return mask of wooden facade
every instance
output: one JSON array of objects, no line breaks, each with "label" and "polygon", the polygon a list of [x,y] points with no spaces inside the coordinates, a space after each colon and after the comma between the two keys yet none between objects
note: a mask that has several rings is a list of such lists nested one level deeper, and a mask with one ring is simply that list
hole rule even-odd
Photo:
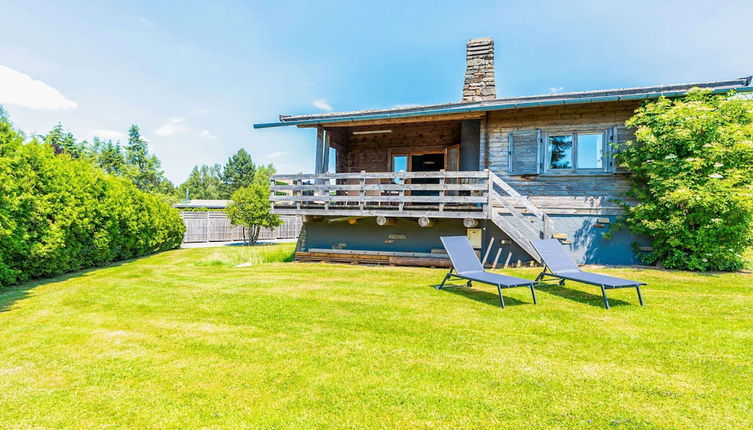
[{"label": "wooden facade", "polygon": [[615,231],[608,240],[602,233],[621,213],[621,203],[631,203],[626,194],[630,187],[628,175],[615,163],[614,144],[633,139],[633,132],[623,125],[644,101],[661,97],[679,97],[698,87],[718,93],[729,91],[751,91],[751,76],[734,80],[503,98],[496,98],[494,67],[494,43],[489,37],[469,40],[466,46],[466,72],[461,102],[427,106],[279,117],[279,122],[255,124],[255,128],[295,125],[316,128],[316,157],[314,175],[279,175],[273,178],[272,199],[275,213],[306,216],[298,246],[301,257],[312,259],[330,253],[329,261],[342,261],[351,255],[354,261],[389,262],[388,257],[418,259],[441,249],[440,236],[463,234],[482,239],[476,247],[509,263],[538,258],[529,245],[532,239],[554,237],[562,240],[580,263],[633,264],[639,261],[629,246],[644,240],[625,230]]},{"label": "wooden facade", "polygon": [[[596,174],[515,174],[515,162],[511,162],[509,140],[511,132],[566,132],[577,130],[606,130],[612,128],[617,130],[616,141],[623,142],[633,138],[632,132],[623,125],[639,105],[638,101],[599,103],[490,112],[478,119],[480,130],[475,142],[463,142],[463,120],[433,120],[426,118],[402,124],[393,121],[365,126],[335,124],[324,127],[324,132],[330,136],[328,144],[337,150],[337,165],[320,168],[320,172],[354,173],[363,172],[390,172],[393,167],[390,161],[393,154],[420,153],[445,150],[449,147],[462,144],[479,147],[479,158],[476,170],[490,170],[549,213],[558,214],[586,213],[590,214],[613,213],[618,209],[614,199],[624,199],[630,184],[620,170],[616,169]],[[532,155],[542,150],[535,138],[528,142],[523,142]],[[380,130],[391,130],[388,134],[352,134]],[[610,162],[609,148],[605,148],[607,153],[605,159]]]},{"label": "wooden facade", "polygon": [[[430,219],[486,220],[501,231],[500,243],[514,244],[532,259],[538,258],[530,247],[529,240],[557,234],[566,237],[557,227],[556,215],[582,215],[595,217],[620,214],[617,199],[624,200],[629,184],[624,174],[610,165],[599,172],[561,174],[542,171],[543,135],[581,131],[602,132],[621,142],[633,136],[623,125],[637,107],[639,102],[611,102],[490,112],[457,119],[438,117],[415,118],[404,123],[392,120],[364,125],[337,123],[317,127],[318,151],[316,175],[278,175],[273,178],[273,212],[286,215],[307,215],[309,220],[381,217],[400,217]],[[397,172],[392,161],[396,155],[429,154],[444,154],[444,163],[434,172],[410,172]],[[612,163],[611,142],[604,142],[603,163]],[[463,149],[452,156],[462,158],[454,167],[447,164],[451,148]],[[310,259],[327,253],[319,248],[314,254],[301,248],[301,258]],[[347,252],[337,248],[334,262],[346,258]],[[336,161],[330,162],[328,152],[330,147],[336,150]],[[364,261],[364,252],[390,252],[354,250],[360,256],[355,261]],[[430,185],[416,178],[432,178]]]}]

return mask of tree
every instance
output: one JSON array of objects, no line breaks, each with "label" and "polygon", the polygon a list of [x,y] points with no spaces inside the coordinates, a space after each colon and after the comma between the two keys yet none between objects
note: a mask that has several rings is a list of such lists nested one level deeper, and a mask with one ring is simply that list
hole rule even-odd
[{"label": "tree", "polygon": [[259,232],[262,227],[273,228],[282,224],[281,219],[277,215],[271,214],[270,189],[268,183],[255,182],[250,185],[240,189],[234,193],[231,198],[233,202],[228,206],[226,212],[232,224],[243,226],[244,241],[248,245],[253,245],[258,240]]},{"label": "tree", "polygon": [[64,131],[61,123],[58,123],[44,138],[44,143],[50,145],[54,148],[56,153],[68,153],[74,158],[79,158],[83,155],[86,142],[78,143],[72,133]]},{"label": "tree", "polygon": [[270,177],[276,173],[275,167],[271,164],[265,166],[257,166],[257,168],[254,177],[254,183],[260,183],[266,185],[270,185]]},{"label": "tree", "polygon": [[203,165],[194,167],[186,181],[178,188],[178,192],[182,197],[187,195],[192,199],[206,199],[210,200],[228,198],[224,191],[222,182],[220,178],[221,172],[221,168],[219,164],[211,166]]},{"label": "tree", "polygon": [[635,140],[618,145],[617,161],[629,170],[632,185],[630,195],[639,201],[637,205],[625,205],[626,213],[624,223],[635,232],[650,237],[653,242],[653,251],[642,256],[644,262],[651,264],[659,262],[672,269],[737,271],[744,265],[743,252],[753,241],[753,202],[751,188],[753,181],[753,101],[730,94],[715,95],[708,91],[695,89],[682,99],[663,98],[644,104],[625,125],[636,128]]},{"label": "tree", "polygon": [[135,124],[130,126],[128,134],[128,141],[125,147],[125,159],[127,166],[124,173],[140,190],[149,192],[165,194],[172,194],[174,188],[164,175],[164,172],[160,170],[161,164],[158,158],[154,155],[149,153],[148,146],[148,142],[141,137],[139,127]]},{"label": "tree", "polygon": [[253,182],[256,171],[256,167],[249,153],[241,148],[238,152],[228,159],[222,172],[221,178],[228,196],[232,194],[239,189],[249,185]]},{"label": "tree", "polygon": [[93,141],[92,150],[95,163],[108,173],[115,175],[124,175],[126,172],[126,160],[121,146],[119,142],[113,143],[111,139],[104,142],[95,137]]}]

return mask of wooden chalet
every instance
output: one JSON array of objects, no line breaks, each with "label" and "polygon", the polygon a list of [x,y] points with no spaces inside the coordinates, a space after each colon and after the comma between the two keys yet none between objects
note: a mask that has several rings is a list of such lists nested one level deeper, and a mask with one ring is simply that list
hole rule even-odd
[{"label": "wooden chalet", "polygon": [[297,259],[304,260],[446,266],[439,237],[445,235],[467,235],[487,264],[503,265],[530,262],[538,258],[529,243],[530,239],[556,237],[568,245],[581,264],[629,264],[637,262],[630,243],[648,243],[626,231],[619,231],[608,241],[602,235],[621,213],[616,199],[623,199],[629,185],[625,173],[614,161],[612,143],[632,139],[632,132],[623,125],[645,99],[682,96],[696,86],[717,92],[750,91],[751,77],[725,81],[594,91],[498,99],[495,88],[493,40],[485,38],[467,42],[467,66],[461,103],[391,109],[279,117],[279,122],[255,124],[255,128],[286,126],[306,127],[316,129],[316,154],[314,174],[275,174],[272,186],[273,213],[305,216],[297,248]]}]

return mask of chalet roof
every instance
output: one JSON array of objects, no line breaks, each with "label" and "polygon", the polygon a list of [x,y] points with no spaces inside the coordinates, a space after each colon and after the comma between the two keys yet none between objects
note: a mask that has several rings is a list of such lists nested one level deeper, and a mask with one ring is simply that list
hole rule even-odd
[{"label": "chalet roof", "polygon": [[717,92],[725,92],[733,89],[737,91],[753,91],[753,87],[750,87],[752,76],[732,80],[653,86],[540,95],[505,98],[473,102],[455,103],[409,107],[306,115],[280,115],[279,122],[254,124],[254,128],[263,128],[296,125],[313,125],[331,123],[356,122],[371,120],[426,116],[511,109],[519,109],[555,105],[650,99],[663,96],[672,97],[682,96],[693,88],[705,88]]}]

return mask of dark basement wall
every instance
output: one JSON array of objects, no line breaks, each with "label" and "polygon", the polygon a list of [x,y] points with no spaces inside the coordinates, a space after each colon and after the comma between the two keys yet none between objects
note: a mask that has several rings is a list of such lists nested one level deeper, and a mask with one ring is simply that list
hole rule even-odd
[{"label": "dark basement wall", "polygon": [[[394,226],[378,226],[373,218],[364,218],[358,220],[357,224],[352,225],[346,222],[329,223],[325,220],[321,222],[306,222],[305,241],[303,246],[306,250],[313,248],[329,249],[344,242],[342,249],[376,251],[429,252],[433,249],[443,249],[440,239],[441,236],[466,235],[466,228],[462,225],[462,220],[448,219],[438,219],[433,227],[425,228],[419,227],[415,220],[400,217]],[[390,239],[389,234],[403,234],[407,238],[403,239]]]}]

